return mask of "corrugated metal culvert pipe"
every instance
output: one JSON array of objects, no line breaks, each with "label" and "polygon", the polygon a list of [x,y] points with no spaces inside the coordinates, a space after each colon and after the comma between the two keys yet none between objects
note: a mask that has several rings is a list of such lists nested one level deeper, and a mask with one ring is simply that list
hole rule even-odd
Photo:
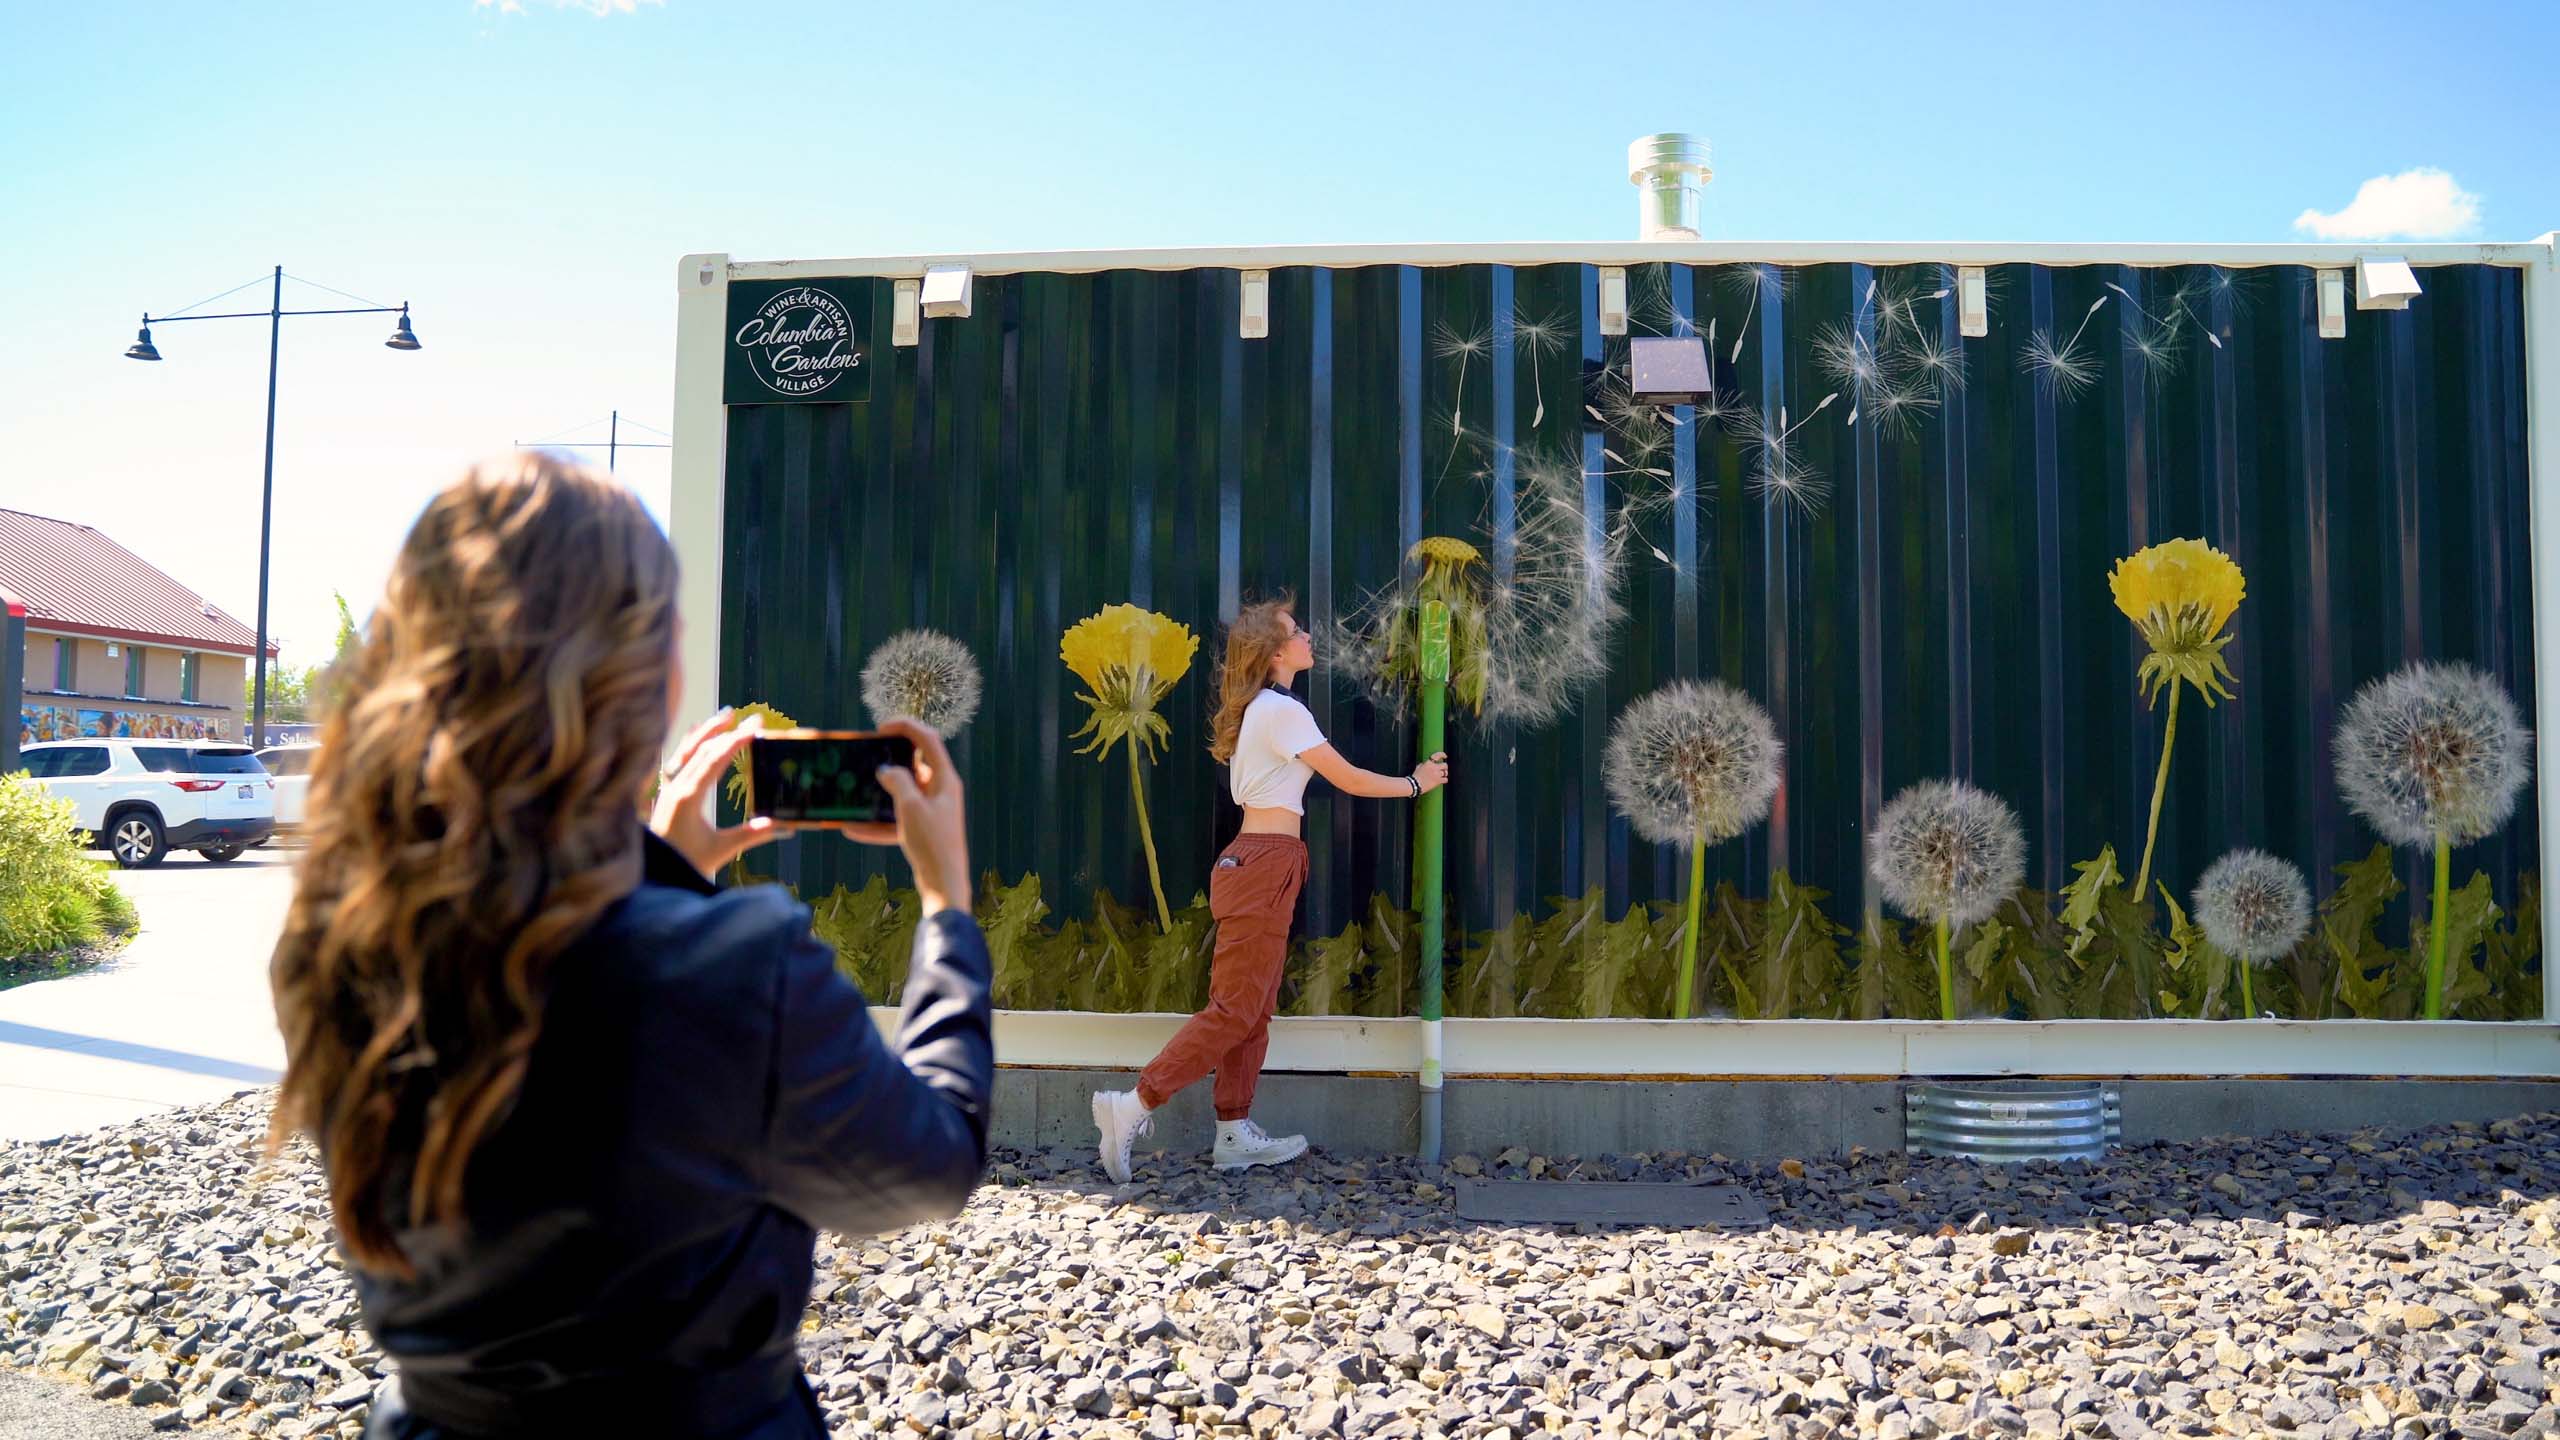
[{"label": "corrugated metal culvert pipe", "polygon": [[1906,1145],[1911,1152],[2005,1163],[2039,1160],[2098,1159],[2121,1138],[2121,1099],[2113,1088],[2097,1082],[2013,1080],[2009,1081],[1919,1082],[1906,1087]]}]

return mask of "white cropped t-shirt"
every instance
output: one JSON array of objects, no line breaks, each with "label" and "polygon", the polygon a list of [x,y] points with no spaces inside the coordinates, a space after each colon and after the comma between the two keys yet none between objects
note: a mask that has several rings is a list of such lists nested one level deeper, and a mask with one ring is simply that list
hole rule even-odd
[{"label": "white cropped t-shirt", "polygon": [[1303,815],[1303,793],[1313,772],[1300,755],[1327,742],[1308,707],[1294,696],[1268,687],[1249,703],[1240,725],[1235,753],[1230,763],[1230,795],[1238,806],[1250,808],[1279,808]]}]

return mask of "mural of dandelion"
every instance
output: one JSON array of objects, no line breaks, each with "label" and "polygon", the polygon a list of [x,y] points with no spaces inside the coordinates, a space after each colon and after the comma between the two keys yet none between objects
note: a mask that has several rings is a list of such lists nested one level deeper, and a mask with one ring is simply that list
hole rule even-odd
[{"label": "mural of dandelion", "polygon": [[1990,916],[1999,903],[2018,889],[2024,876],[2025,841],[2015,814],[2003,800],[1961,781],[1931,780],[1908,787],[1883,808],[1869,843],[1870,870],[1887,902],[1906,917],[1931,923],[1934,931],[1942,1020],[1956,1020],[1950,936]]},{"label": "mural of dandelion", "polygon": [[2309,890],[2298,867],[2260,849],[2241,849],[2227,853],[2204,872],[2192,895],[2193,913],[2209,944],[2236,962],[2242,993],[2241,1013],[2250,1018],[2257,1017],[2252,984],[2253,967],[2291,952],[2308,933],[2311,915]]},{"label": "mural of dandelion", "polygon": [[2467,664],[2418,662],[2363,687],[2344,708],[2333,740],[2339,788],[2349,804],[2382,837],[2398,847],[2434,847],[2434,896],[2424,1011],[2426,1019],[2441,1019],[2449,912],[2451,851],[2495,832],[2511,817],[2530,768],[2529,739],[2513,700],[2492,676]]},{"label": "mural of dandelion", "polygon": [[1172,926],[1143,789],[1141,755],[1151,763],[1169,734],[1169,725],[1157,710],[1164,697],[1186,674],[1198,647],[1197,637],[1186,627],[1160,614],[1124,603],[1110,605],[1070,627],[1061,637],[1060,658],[1088,689],[1077,697],[1090,707],[1089,719],[1070,738],[1089,740],[1078,752],[1106,760],[1113,747],[1126,745],[1130,783],[1161,927],[1169,934]]},{"label": "mural of dandelion", "polygon": [[911,716],[947,737],[958,735],[973,719],[980,705],[982,685],[978,664],[965,644],[948,635],[928,629],[915,629],[896,634],[873,651],[860,677],[863,702],[877,724],[895,716]]},{"label": "mural of dandelion", "polygon": [[1761,823],[1769,815],[1780,780],[1783,746],[1765,709],[1740,691],[1719,681],[1677,681],[1641,696],[1620,712],[1604,760],[1604,778],[1613,803],[1640,835],[1653,843],[1686,846],[1690,852],[1690,879],[1673,1018],[1688,1018],[1694,992],[1706,849]]},{"label": "mural of dandelion", "polygon": [[2156,706],[2165,688],[2169,703],[2161,756],[2152,796],[2142,859],[2132,894],[2137,904],[2146,904],[2158,826],[2176,734],[2180,685],[2193,688],[2208,708],[2231,693],[2225,686],[2234,679],[2221,654],[2230,638],[2223,630],[2245,595],[2245,576],[2229,556],[2198,539],[2172,539],[2120,559],[2108,578],[2116,607],[2134,623],[2150,650],[2137,671],[2148,704]]}]

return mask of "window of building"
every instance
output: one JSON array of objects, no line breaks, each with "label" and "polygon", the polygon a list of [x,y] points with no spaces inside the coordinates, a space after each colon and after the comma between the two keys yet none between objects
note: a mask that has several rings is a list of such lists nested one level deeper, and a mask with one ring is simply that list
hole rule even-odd
[{"label": "window of building", "polygon": [[66,638],[55,638],[54,643],[54,674],[53,689],[60,692],[73,692],[76,688],[76,641]]},{"label": "window of building", "polygon": [[198,684],[201,656],[193,651],[182,655],[180,661],[180,700],[191,703],[198,700]]},{"label": "window of building", "polygon": [[137,645],[126,645],[125,650],[126,667],[124,693],[127,697],[140,698],[144,693],[145,648]]}]

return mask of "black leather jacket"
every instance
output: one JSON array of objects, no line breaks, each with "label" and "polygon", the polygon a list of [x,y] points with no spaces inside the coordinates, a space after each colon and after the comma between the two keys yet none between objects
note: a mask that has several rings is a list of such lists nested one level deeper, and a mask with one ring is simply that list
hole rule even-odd
[{"label": "black leather jacket", "polygon": [[897,1047],[883,1043],[858,992],[811,933],[810,912],[774,885],[718,891],[651,835],[645,880],[557,962],[540,1038],[515,1107],[470,1162],[467,1233],[403,1229],[398,1239],[420,1271],[415,1282],[357,1272],[364,1320],[398,1370],[378,1394],[366,1433],[377,1440],[444,1440],[504,1436],[813,1437],[827,1433],[794,1348],[811,1285],[815,1228],[860,1235],[956,1214],[982,1174],[993,1065],[987,948],[973,919],[954,910],[929,918],[918,931]]}]

